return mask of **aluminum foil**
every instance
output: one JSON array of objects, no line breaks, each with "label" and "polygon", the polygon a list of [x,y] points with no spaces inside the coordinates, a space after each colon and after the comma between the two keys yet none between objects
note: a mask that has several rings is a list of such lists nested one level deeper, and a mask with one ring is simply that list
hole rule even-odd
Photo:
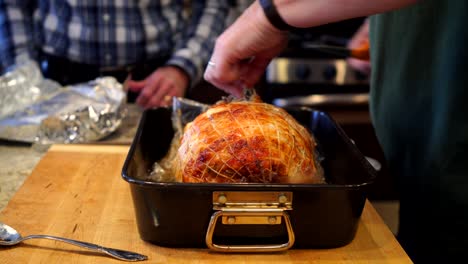
[{"label": "aluminum foil", "polygon": [[0,76],[0,119],[1,119],[32,104],[41,99],[45,95],[53,93],[60,89],[60,85],[57,83],[43,78],[38,66],[33,60],[19,65],[12,70],[5,73],[4,75]]},{"label": "aluminum foil", "polygon": [[0,99],[8,96],[11,100],[2,100],[0,116],[0,138],[10,140],[43,144],[62,143],[85,143],[100,140],[115,131],[121,124],[126,113],[125,109],[126,95],[121,84],[114,77],[103,77],[80,84],[62,87],[53,81],[43,78],[37,65],[31,62],[17,68],[1,77],[0,82]]}]

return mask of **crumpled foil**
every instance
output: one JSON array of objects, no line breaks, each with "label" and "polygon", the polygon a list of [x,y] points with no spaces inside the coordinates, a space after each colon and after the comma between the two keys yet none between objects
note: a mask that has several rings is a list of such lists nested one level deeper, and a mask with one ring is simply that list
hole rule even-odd
[{"label": "crumpled foil", "polygon": [[4,118],[9,115],[23,109],[41,99],[44,95],[51,94],[58,91],[60,89],[60,85],[52,80],[44,79],[38,65],[33,61],[29,61],[19,65],[12,70],[5,73],[4,75],[0,76],[0,119]]},{"label": "crumpled foil", "polygon": [[[103,77],[84,83],[62,87],[53,81],[43,78],[37,65],[33,61],[18,67],[0,78],[0,96],[1,100],[0,125],[0,139],[43,144],[62,143],[84,143],[98,140],[107,136],[120,126],[126,113],[125,109],[126,95],[121,84],[114,77]],[[6,97],[11,99],[2,99]]]}]

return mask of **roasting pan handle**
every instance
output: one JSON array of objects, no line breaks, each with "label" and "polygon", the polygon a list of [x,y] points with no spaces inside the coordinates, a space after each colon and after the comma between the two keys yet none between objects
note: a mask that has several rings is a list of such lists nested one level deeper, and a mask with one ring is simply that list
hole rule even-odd
[{"label": "roasting pan handle", "polygon": [[[275,211],[253,210],[231,210],[227,211],[217,211],[212,215],[206,234],[205,241],[209,249],[221,252],[273,252],[286,250],[292,247],[295,241],[295,237],[289,216],[286,211]],[[256,245],[220,245],[213,243],[213,235],[217,221],[219,217],[224,217],[229,220],[238,218],[243,219],[248,219],[250,218],[254,220],[260,217],[265,217],[270,220],[281,218],[284,220],[288,235],[288,242],[280,244]]]}]

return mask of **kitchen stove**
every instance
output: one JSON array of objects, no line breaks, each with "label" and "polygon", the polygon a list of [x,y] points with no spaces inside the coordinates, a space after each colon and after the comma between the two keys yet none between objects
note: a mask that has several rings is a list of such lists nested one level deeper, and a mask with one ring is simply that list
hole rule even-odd
[{"label": "kitchen stove", "polygon": [[351,68],[347,62],[346,57],[323,52],[310,47],[314,44],[321,44],[345,47],[348,41],[363,22],[365,18],[358,18],[314,28],[300,30],[290,33],[288,46],[281,54],[272,60],[266,70],[263,81],[259,88],[260,93],[265,101],[272,103],[274,99],[281,98],[286,98],[294,96],[307,96],[311,94],[340,94],[367,93],[369,90],[369,77]]},{"label": "kitchen stove", "polygon": [[[346,101],[345,97],[351,97],[355,94],[369,93],[369,77],[351,68],[345,58],[327,57],[323,56],[319,57],[298,57],[280,56],[272,60],[267,68],[262,91],[264,100],[273,103],[275,99],[302,96],[307,96],[313,94],[320,94],[324,95],[331,94],[338,94]],[[348,99],[351,103],[354,100]]]},{"label": "kitchen stove", "polygon": [[368,76],[353,69],[349,66],[345,59],[318,59],[296,58],[289,58],[279,57],[272,60],[267,69],[266,76],[266,82],[273,84],[287,84],[292,83],[296,84],[327,85],[337,85],[341,86],[346,85],[368,85]]}]

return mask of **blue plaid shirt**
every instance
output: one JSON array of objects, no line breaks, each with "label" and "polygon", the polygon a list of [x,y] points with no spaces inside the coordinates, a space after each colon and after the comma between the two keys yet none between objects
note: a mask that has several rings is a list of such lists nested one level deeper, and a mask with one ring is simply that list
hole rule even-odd
[{"label": "blue plaid shirt", "polygon": [[166,65],[175,65],[184,69],[194,82],[199,79],[204,67],[210,56],[216,37],[223,31],[229,6],[228,0],[191,1],[191,9],[184,8],[184,0],[0,0],[0,62],[3,67],[7,67],[25,58],[36,58],[39,49],[46,53],[66,58],[75,62],[97,65],[103,67],[126,65],[165,55],[171,56]]}]

